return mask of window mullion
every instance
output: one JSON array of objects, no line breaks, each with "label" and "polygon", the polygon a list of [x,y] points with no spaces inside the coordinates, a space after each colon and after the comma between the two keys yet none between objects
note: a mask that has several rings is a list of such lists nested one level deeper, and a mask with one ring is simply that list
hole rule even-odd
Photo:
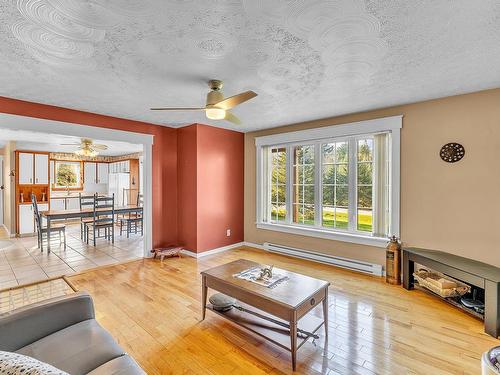
[{"label": "window mullion", "polygon": [[286,211],[285,224],[292,224],[292,214],[293,204],[292,200],[293,192],[293,167],[292,146],[288,145],[286,147],[286,195],[285,199],[286,205]]},{"label": "window mullion", "polygon": [[321,223],[322,209],[321,205],[322,193],[322,180],[321,176],[322,168],[321,147],[319,142],[317,142],[314,149],[315,151],[314,163],[315,165],[314,172],[315,170],[314,192],[315,212],[315,227],[321,227]]},{"label": "window mullion", "polygon": [[349,138],[348,145],[348,156],[349,154],[348,163],[349,167],[348,180],[348,205],[349,203],[348,212],[348,228],[350,232],[356,231],[357,225],[357,206],[356,202],[357,198],[357,154],[356,139],[353,137]]}]

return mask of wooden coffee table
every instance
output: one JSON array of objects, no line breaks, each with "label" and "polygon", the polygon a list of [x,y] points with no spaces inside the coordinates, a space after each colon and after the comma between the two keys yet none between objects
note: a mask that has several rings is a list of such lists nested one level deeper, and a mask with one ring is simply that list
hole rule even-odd
[{"label": "wooden coffee table", "polygon": [[[253,267],[263,265],[247,260],[241,259],[227,264],[212,268],[202,272],[202,320],[205,319],[206,308],[211,311],[291,352],[292,368],[296,370],[296,352],[309,338],[297,333],[297,328],[313,333],[317,332],[321,326],[325,326],[325,338],[328,339],[328,292],[329,282],[280,269],[274,267],[274,272],[286,275],[289,279],[272,288],[268,288],[249,281],[237,278],[232,275]],[[238,300],[238,304],[244,307],[289,324],[290,329],[234,308],[228,311],[222,312],[214,310],[211,304],[207,304],[207,296],[208,288],[216,290]],[[307,313],[320,304],[321,302],[323,306],[323,319]]]}]

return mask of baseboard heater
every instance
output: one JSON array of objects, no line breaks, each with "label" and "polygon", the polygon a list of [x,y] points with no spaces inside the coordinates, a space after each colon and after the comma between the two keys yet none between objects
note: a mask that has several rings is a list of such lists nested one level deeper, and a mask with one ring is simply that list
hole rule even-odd
[{"label": "baseboard heater", "polygon": [[351,259],[342,257],[334,256],[307,250],[299,249],[287,246],[265,242],[264,245],[264,249],[270,252],[278,253],[309,260],[332,265],[351,270],[365,273],[377,276],[383,276],[383,270],[381,265]]}]

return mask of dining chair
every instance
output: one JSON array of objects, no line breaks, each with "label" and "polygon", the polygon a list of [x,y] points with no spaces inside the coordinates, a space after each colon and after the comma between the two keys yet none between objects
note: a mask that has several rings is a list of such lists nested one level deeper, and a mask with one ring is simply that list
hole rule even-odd
[{"label": "dining chair", "polygon": [[[92,222],[86,224],[86,243],[89,244],[89,237],[92,233],[93,245],[96,246],[96,238],[105,238],[112,241],[114,244],[114,216],[115,218],[114,205],[115,200],[114,193],[111,197],[107,196],[100,196],[96,194],[94,197]],[[101,230],[104,230],[104,236],[101,236]]]},{"label": "dining chair", "polygon": [[[126,227],[127,237],[128,239],[132,230],[133,225],[136,235],[138,230],[138,224],[140,224],[141,237],[143,234],[143,215],[139,211],[134,213],[130,213],[125,217],[120,219],[120,237],[122,234],[124,224]],[[138,193],[136,203],[137,207],[143,207],[143,195]]]},{"label": "dining chair", "polygon": [[[80,210],[92,208],[94,204],[94,195],[83,195],[79,192],[79,204]],[[80,220],[80,231],[81,239],[86,242],[86,226],[87,224],[92,222],[94,218],[88,218],[81,217]]]},{"label": "dining chair", "polygon": [[[36,230],[37,234],[38,246],[43,253],[43,247],[44,233],[47,240],[48,228],[43,226],[42,217],[39,211],[37,202],[35,194],[31,193],[31,199],[33,207],[34,215]],[[66,250],[66,231],[65,233],[66,226],[63,224],[53,224],[50,229],[51,235],[53,231],[54,232],[58,232],[59,236],[59,242],[61,242],[61,233],[63,234],[64,242],[64,250]]]}]

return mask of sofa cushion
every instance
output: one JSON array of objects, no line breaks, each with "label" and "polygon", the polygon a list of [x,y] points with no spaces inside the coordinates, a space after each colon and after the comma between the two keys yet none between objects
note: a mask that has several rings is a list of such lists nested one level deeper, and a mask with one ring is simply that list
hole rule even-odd
[{"label": "sofa cushion", "polygon": [[106,331],[93,319],[89,319],[68,327],[36,341],[18,350],[18,353],[25,354],[50,364],[73,375],[86,374],[107,362],[124,354],[124,352],[107,331]]},{"label": "sofa cushion", "polygon": [[69,374],[54,367],[46,363],[40,361],[34,358],[17,353],[0,351],[0,374],[5,375],[69,375]]},{"label": "sofa cushion", "polygon": [[102,365],[91,372],[87,375],[147,375],[142,369],[131,357],[127,355],[122,356],[114,359]]}]

